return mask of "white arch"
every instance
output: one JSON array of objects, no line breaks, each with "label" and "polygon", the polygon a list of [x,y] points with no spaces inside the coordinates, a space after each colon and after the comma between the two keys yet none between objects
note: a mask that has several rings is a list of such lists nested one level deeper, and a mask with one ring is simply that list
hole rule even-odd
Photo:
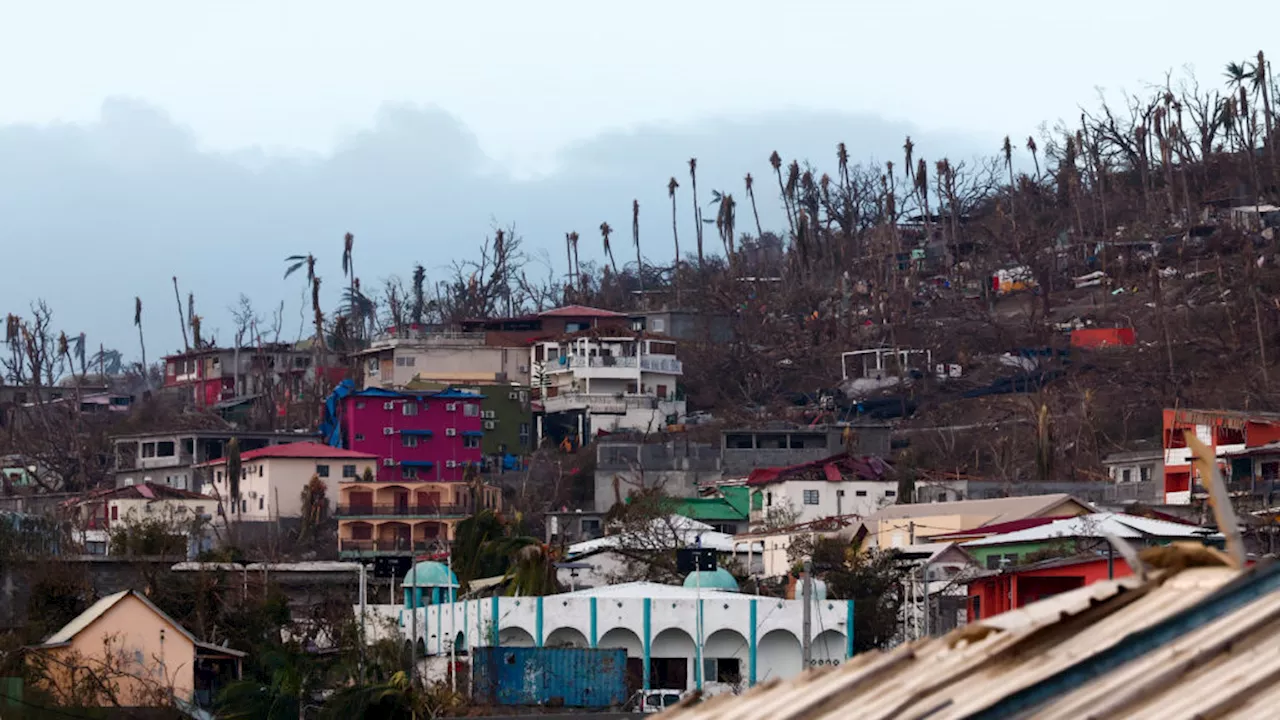
[{"label": "white arch", "polygon": [[561,627],[553,630],[548,634],[544,640],[544,647],[558,647],[589,648],[589,642],[585,635],[577,629],[572,627]]},{"label": "white arch", "polygon": [[508,626],[500,629],[498,636],[499,638],[499,645],[505,647],[534,647],[535,644],[533,636],[523,628],[516,626]]},{"label": "white arch", "polygon": [[757,682],[778,678],[784,679],[798,674],[803,668],[801,643],[794,633],[787,630],[778,629],[769,632],[759,639],[757,649]]},{"label": "white arch", "polygon": [[653,637],[650,647],[650,658],[655,659],[666,659],[683,658],[685,662],[685,688],[694,688],[695,643],[691,635],[683,629],[676,627],[671,627],[663,630]]},{"label": "white arch", "polygon": [[821,633],[813,639],[811,650],[811,657],[815,663],[836,664],[844,661],[846,649],[846,636],[838,630],[830,629]]},{"label": "white arch", "polygon": [[[738,631],[731,629],[720,629],[710,634],[705,640],[702,654],[704,659],[727,660],[737,660],[738,674],[738,682],[743,683],[747,680],[749,673],[750,651],[748,640]],[[718,677],[708,670],[708,676],[703,678],[704,685],[719,682]],[[723,663],[716,662],[717,670]]]},{"label": "white arch", "polygon": [[629,657],[643,657],[643,645],[641,640],[635,632],[629,629],[620,627],[611,629],[598,639],[597,647],[603,649],[624,649]]}]

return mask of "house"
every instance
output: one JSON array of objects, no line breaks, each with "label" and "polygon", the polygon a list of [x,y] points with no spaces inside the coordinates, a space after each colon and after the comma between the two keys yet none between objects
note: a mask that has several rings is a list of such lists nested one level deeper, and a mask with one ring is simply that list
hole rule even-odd
[{"label": "house", "polygon": [[[808,522],[778,527],[768,527],[734,535],[734,543],[749,550],[747,566],[751,573],[767,578],[781,577],[791,574],[797,559],[792,557],[792,548],[799,541],[810,543],[820,539],[839,538],[852,540],[860,526],[860,516],[847,515],[822,518]],[[754,557],[757,550],[760,558],[758,564]]]},{"label": "house", "polygon": [[72,541],[81,546],[86,554],[101,555],[112,554],[110,534],[114,529],[156,524],[184,546],[186,554],[191,555],[209,547],[207,528],[218,506],[218,498],[174,487],[145,482],[138,484],[92,492],[85,496],[64,501],[62,508],[72,524]]},{"label": "house", "polygon": [[163,387],[179,393],[196,407],[212,407],[222,402],[276,390],[283,396],[301,397],[320,381],[331,383],[340,380],[345,372],[344,368],[336,367],[331,354],[321,353],[319,369],[313,368],[316,358],[314,350],[288,343],[270,343],[262,345],[233,348],[203,347],[163,357],[165,371]]},{"label": "house", "polygon": [[656,432],[686,416],[686,404],[679,386],[684,367],[676,355],[676,343],[670,340],[621,332],[586,330],[552,340],[541,340],[534,343],[531,354],[533,395],[538,404],[535,409],[538,440],[547,435],[559,442],[568,436],[580,443],[596,433],[625,431]]},{"label": "house", "polygon": [[630,314],[629,325],[632,331],[658,336],[666,336],[676,341],[707,343],[727,343],[733,338],[732,318],[728,315],[716,314],[687,309],[664,309],[646,311]]},{"label": "house", "polygon": [[859,535],[865,535],[874,546],[882,549],[897,548],[915,544],[918,538],[944,535],[981,527],[985,525],[1039,517],[1063,517],[1080,515],[1095,512],[1093,507],[1065,493],[1055,494],[920,504],[900,504],[887,506],[866,517]]},{"label": "house", "polygon": [[328,501],[333,504],[339,496],[338,479],[356,479],[377,473],[378,455],[336,448],[316,442],[300,442],[265,447],[240,454],[239,503],[233,502],[230,479],[226,473],[227,459],[223,458],[202,464],[207,481],[201,484],[219,501],[222,519],[249,522],[270,522],[285,518],[300,518],[303,513],[302,493],[314,476],[325,484]]},{"label": "house", "polygon": [[1119,556],[1102,556],[1092,552],[1074,556],[1050,558],[1016,567],[994,569],[970,581],[967,586],[967,621],[971,623],[1022,607],[1047,597],[1109,579],[1128,577],[1133,573],[1124,558]]},{"label": "house", "polygon": [[1058,519],[1045,523],[962,542],[962,546],[981,566],[991,569],[1015,567],[1032,558],[1045,554],[1075,554],[1094,551],[1110,552],[1109,537],[1118,537],[1139,548],[1181,540],[1200,541],[1222,540],[1221,534],[1189,524],[1120,513],[1093,513]]},{"label": "house", "polygon": [[673,498],[696,498],[702,489],[718,485],[722,480],[720,449],[715,444],[694,442],[687,434],[674,433],[653,438],[637,434],[618,434],[602,437],[597,442],[592,511],[605,514],[615,503],[623,501],[635,490],[658,487]]},{"label": "house", "polygon": [[1254,492],[1269,489],[1280,475],[1280,413],[1214,410],[1165,409],[1163,420],[1164,503],[1169,504],[1190,504],[1193,496],[1192,479],[1196,480],[1195,494],[1203,497],[1204,491],[1192,466],[1191,454],[1183,433],[1190,431],[1213,451],[1232,491]]},{"label": "house", "polygon": [[481,509],[501,510],[502,504],[501,489],[493,485],[432,479],[421,479],[406,479],[369,482],[359,478],[341,478],[338,483],[338,505],[337,509],[339,556],[345,559],[384,556],[405,556],[420,552],[443,551],[455,538],[457,524]]},{"label": "house", "polygon": [[[105,596],[41,643],[28,648],[28,665],[40,679],[36,684],[55,698],[82,707],[149,707],[175,704],[209,708],[221,687],[241,677],[243,652],[201,641],[151,602],[145,595],[132,589]],[[84,697],[88,687],[93,697]]]},{"label": "house", "polygon": [[891,453],[890,443],[892,426],[884,423],[865,423],[867,424],[751,429],[729,429],[721,432],[721,463],[723,471],[727,477],[743,477],[758,468],[769,468],[790,466],[827,458],[843,452],[887,458]]},{"label": "house", "polygon": [[[391,328],[385,335],[375,338],[367,349],[353,353],[353,357],[364,366],[364,388],[402,389],[416,381],[436,385],[509,384],[528,385],[530,376],[527,348],[524,343],[481,331],[464,332],[413,325],[402,328]],[[505,340],[512,344],[493,344]]]},{"label": "house", "polygon": [[779,468],[754,469],[745,481],[751,497],[750,522],[754,529],[784,518],[787,524],[804,523],[824,518],[851,515],[869,516],[882,506],[896,502],[897,480],[890,465],[877,457],[840,454],[820,460]]},{"label": "house", "polygon": [[143,483],[161,484],[187,490],[200,491],[198,467],[206,463],[225,458],[230,440],[235,439],[242,453],[274,445],[315,440],[315,433],[293,432],[219,430],[183,430],[112,436],[114,484],[118,487]]},{"label": "house", "polygon": [[716,531],[731,535],[745,532],[748,528],[750,517],[750,489],[743,485],[720,485],[709,494],[693,498],[683,498],[676,501],[675,510],[676,514],[710,525]]},{"label": "house", "polygon": [[629,321],[626,315],[608,310],[579,305],[568,305],[529,315],[501,318],[465,320],[460,323],[463,332],[482,332],[496,336],[488,341],[494,344],[515,346],[528,345],[531,341],[591,330],[603,332],[628,330]]},{"label": "house", "polygon": [[655,553],[690,547],[700,547],[717,552],[722,564],[738,563],[750,573],[755,559],[763,549],[758,541],[740,540],[730,535],[714,530],[710,525],[679,515],[671,515],[664,518],[654,518],[648,525],[576,543],[566,549],[565,558],[570,562],[591,562],[588,558],[598,556],[593,565],[594,576],[615,579],[626,570],[626,565]]},{"label": "house", "polygon": [[[842,664],[852,656],[853,601],[812,598],[806,625],[805,600],[767,598],[740,592],[727,573],[706,571],[677,585],[642,582],[607,585],[541,597],[493,597],[455,602],[432,603],[406,610],[417,616],[403,625],[415,629],[427,656],[447,657],[455,648],[490,647],[569,647],[625,650],[628,679],[634,689],[704,690],[709,695],[794,676],[804,671],[802,637],[811,649],[811,661],[816,665]],[[699,608],[703,607],[700,639],[696,642]]]},{"label": "house", "polygon": [[[517,460],[533,451],[531,395],[529,386],[512,383],[500,384],[474,384],[453,386],[456,390],[472,393],[480,397],[480,412],[484,434],[481,441],[481,450],[487,466],[498,472],[517,469],[520,464]],[[409,391],[446,391],[450,386],[436,382],[430,382],[416,378],[405,387]]]},{"label": "house", "polygon": [[321,429],[330,445],[379,456],[380,462],[376,476],[378,481],[457,481],[465,478],[468,468],[479,468],[482,458],[483,421],[481,410],[482,395],[452,389],[416,392],[373,388],[353,392],[348,384],[342,384],[330,400],[338,415],[328,419]]}]

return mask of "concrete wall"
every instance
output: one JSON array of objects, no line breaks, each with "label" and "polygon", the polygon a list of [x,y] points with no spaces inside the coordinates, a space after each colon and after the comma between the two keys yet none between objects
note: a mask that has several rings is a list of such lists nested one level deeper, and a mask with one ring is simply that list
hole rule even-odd
[{"label": "concrete wall", "polygon": [[720,471],[701,472],[697,471],[643,470],[599,470],[595,472],[595,483],[592,509],[597,512],[606,512],[615,504],[614,479],[617,478],[619,492],[624,499],[642,488],[661,487],[672,497],[681,498],[697,497],[698,485],[711,485],[719,482],[722,478]]},{"label": "concrete wall", "polygon": [[[429,655],[449,654],[452,640],[460,642],[459,647],[502,645],[517,646],[543,646],[553,636],[558,642],[627,650],[628,657],[641,658],[646,669],[650,658],[684,658],[688,669],[687,688],[698,687],[702,668],[695,655],[696,600],[683,594],[660,593],[650,597],[565,594],[542,597],[495,597],[417,609],[417,632]],[[792,676],[802,671],[801,638],[803,623],[803,601],[706,591],[702,594],[703,612],[704,658],[741,657],[743,685]],[[814,664],[838,664],[849,658],[846,630],[852,613],[851,600],[814,600],[811,630]],[[401,626],[407,634],[412,625],[409,611],[401,613]]]}]

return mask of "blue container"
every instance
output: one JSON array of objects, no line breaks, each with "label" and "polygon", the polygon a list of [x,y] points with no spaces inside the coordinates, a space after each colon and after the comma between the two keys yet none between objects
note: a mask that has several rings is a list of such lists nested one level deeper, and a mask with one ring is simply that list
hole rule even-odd
[{"label": "blue container", "polygon": [[499,705],[535,705],[592,708],[620,707],[627,701],[626,667],[626,651],[621,649],[482,647],[473,649],[472,664],[473,689],[476,700]]}]

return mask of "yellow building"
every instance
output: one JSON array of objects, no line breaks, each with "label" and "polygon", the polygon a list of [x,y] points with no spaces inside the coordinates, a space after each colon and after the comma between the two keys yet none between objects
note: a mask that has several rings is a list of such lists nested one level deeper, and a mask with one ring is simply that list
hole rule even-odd
[{"label": "yellow building", "polygon": [[128,590],[105,596],[39,645],[29,648],[28,662],[38,679],[35,686],[51,695],[58,704],[82,707],[150,707],[171,705],[178,702],[208,705],[221,684],[240,677],[243,652],[201,642],[139,592]]},{"label": "yellow building", "polygon": [[471,484],[460,482],[370,482],[344,479],[339,482],[339,550],[341,556],[402,555],[417,551],[443,550],[455,538],[455,527],[463,519],[482,509],[501,510],[501,489],[486,484],[475,490]]}]

